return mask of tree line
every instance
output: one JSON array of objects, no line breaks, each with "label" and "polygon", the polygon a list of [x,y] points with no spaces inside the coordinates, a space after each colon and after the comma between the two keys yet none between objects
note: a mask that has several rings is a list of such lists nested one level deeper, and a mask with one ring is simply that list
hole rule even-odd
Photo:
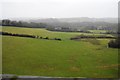
[{"label": "tree line", "polygon": [[74,40],[87,39],[95,39],[96,38],[101,39],[105,38],[110,39],[116,39],[116,37],[108,36],[100,35],[102,36],[96,36],[92,35],[94,36],[90,35],[82,35],[78,36],[70,38],[70,40]]},{"label": "tree line", "polygon": [[22,27],[35,28],[44,28],[48,26],[44,23],[40,23],[30,22],[16,21],[12,21],[8,19],[4,19],[3,21],[2,19],[2,24],[1,22],[2,26],[9,26]]},{"label": "tree line", "polygon": [[0,36],[1,35],[14,36],[21,37],[34,38],[39,39],[52,40],[56,40],[61,41],[63,39],[59,38],[54,38],[50,39],[49,37],[44,37],[32,35],[24,34],[17,34],[5,32],[0,32]]},{"label": "tree line", "polygon": [[76,23],[70,22],[72,23],[57,22],[53,22],[49,23],[45,22],[31,22],[27,21],[29,22],[21,21],[13,21],[8,19],[4,19],[0,21],[0,24],[3,26],[7,26],[20,27],[35,28],[44,28],[51,31],[55,31],[66,32],[75,32],[90,33],[94,33],[87,30],[107,30],[107,32],[101,33],[99,34],[116,34],[118,33],[117,28],[118,27],[117,24],[111,24],[113,23],[109,24],[111,23],[107,24],[109,23],[104,23],[105,24],[107,25],[103,25],[103,23],[101,23],[100,22],[99,25],[95,25],[98,24],[99,23],[93,23],[95,24],[89,22],[88,24],[88,22]]}]

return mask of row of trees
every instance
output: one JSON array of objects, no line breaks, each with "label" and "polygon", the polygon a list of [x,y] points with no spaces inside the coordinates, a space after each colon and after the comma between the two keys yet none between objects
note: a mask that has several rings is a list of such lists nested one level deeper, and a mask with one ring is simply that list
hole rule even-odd
[{"label": "row of trees", "polygon": [[110,39],[117,39],[115,37],[107,36],[102,35],[104,36],[100,35],[102,36],[96,36],[92,35],[94,36],[90,35],[81,35],[79,36],[78,36],[70,38],[70,40],[74,40],[83,39],[90,39],[88,38],[93,39],[97,38],[101,39],[105,38]]},{"label": "row of trees", "polygon": [[44,23],[40,23],[28,22],[17,21],[13,21],[6,19],[4,20],[2,20],[2,26],[10,26],[23,27],[36,28],[44,28],[48,26]]},{"label": "row of trees", "polygon": [[46,29],[50,31],[54,31],[65,32],[75,32],[88,33],[93,33],[87,30],[79,30],[75,28],[65,27],[47,27]]},{"label": "row of trees", "polygon": [[32,38],[41,39],[52,40],[56,40],[61,41],[63,39],[57,38],[50,39],[49,37],[44,37],[32,35],[24,34],[16,34],[5,32],[0,32],[0,35],[5,35],[12,36],[23,37]]}]

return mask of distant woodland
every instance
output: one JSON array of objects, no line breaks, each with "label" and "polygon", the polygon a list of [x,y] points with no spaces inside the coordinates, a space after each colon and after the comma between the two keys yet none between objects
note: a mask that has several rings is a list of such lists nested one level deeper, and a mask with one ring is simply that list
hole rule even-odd
[{"label": "distant woodland", "polygon": [[39,20],[35,20],[23,21],[25,20],[21,21],[23,20],[15,21],[16,20],[3,19],[5,20],[1,20],[0,23],[2,26],[11,26],[20,27],[35,28],[46,28],[48,30],[55,31],[70,32],[84,32],[88,33],[90,32],[86,30],[103,30],[110,31],[106,33],[117,33],[118,29],[118,24],[116,23],[101,21],[95,21],[97,22],[90,21],[84,22],[86,21],[82,22],[78,20],[74,21],[76,20],[72,21],[68,20],[69,21],[62,19],[61,21],[56,19],[51,19]]}]

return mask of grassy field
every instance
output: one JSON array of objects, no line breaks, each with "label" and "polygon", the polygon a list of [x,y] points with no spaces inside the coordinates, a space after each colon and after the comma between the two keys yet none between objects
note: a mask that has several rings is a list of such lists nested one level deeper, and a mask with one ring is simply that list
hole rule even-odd
[{"label": "grassy field", "polygon": [[[2,74],[2,36],[0,34],[0,74]],[[0,31],[2,31],[2,27],[0,25]]]},{"label": "grassy field", "polygon": [[[64,40],[68,39],[72,37],[77,36],[82,34],[87,35],[95,35],[93,36],[106,35],[104,34],[93,34],[91,33],[92,34],[88,33],[72,32],[57,32],[49,31],[43,28],[44,29],[33,28],[35,29],[31,28],[26,28],[12,27],[3,27],[3,29],[2,27],[3,31],[8,32],[20,34],[25,34],[36,35],[46,37],[53,38],[57,37],[58,38],[62,38]],[[107,34],[107,36],[111,36],[113,35]]]},{"label": "grassy field", "polygon": [[87,30],[94,33],[104,33],[108,31],[105,30]]},{"label": "grassy field", "polygon": [[[69,38],[78,35],[82,34],[80,33],[76,33],[54,32],[48,31],[44,29],[36,29],[26,28],[4,27],[3,30],[4,31],[15,33],[32,34],[41,36],[46,37],[46,36],[51,37],[58,37],[63,39],[62,41],[46,40],[37,39],[27,38],[18,37],[4,36],[2,37],[3,43],[2,42],[3,50],[3,73],[6,74],[28,75],[46,76],[58,77],[78,77],[97,78],[114,78],[118,77],[118,53],[118,49],[108,48],[107,47],[107,43],[110,41],[107,39],[103,39],[99,40],[97,39],[91,40],[91,39],[76,41],[69,40]],[[85,34],[88,35],[93,35],[91,34]],[[95,35],[99,35],[101,34],[97,34]]]},{"label": "grassy field", "polygon": [[2,72],[2,36],[0,36],[0,48],[1,46],[0,51],[0,75]]}]

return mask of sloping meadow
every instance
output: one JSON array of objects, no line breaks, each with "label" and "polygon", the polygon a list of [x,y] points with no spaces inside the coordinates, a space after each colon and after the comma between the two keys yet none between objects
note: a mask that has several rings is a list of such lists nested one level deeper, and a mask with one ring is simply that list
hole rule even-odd
[{"label": "sloping meadow", "polygon": [[[22,28],[9,27],[5,27],[4,26],[3,31],[7,32],[23,34],[29,34],[36,35],[44,37],[56,38],[60,38],[63,40],[61,41],[46,40],[38,39],[26,38],[20,37],[6,36],[2,36],[3,40],[2,44],[3,48],[3,73],[6,74],[28,75],[46,76],[57,77],[78,77],[97,78],[117,78],[118,76],[118,65],[119,67],[118,58],[118,49],[110,48],[107,47],[107,43],[109,42],[109,39],[96,39],[98,40],[86,39],[77,41],[71,40],[70,39],[70,38],[81,34],[83,33],[61,32],[54,32],[48,31],[44,29]],[[93,34],[89,34],[85,33],[85,35],[91,35]],[[102,35],[100,34],[95,34],[98,35]]]}]

